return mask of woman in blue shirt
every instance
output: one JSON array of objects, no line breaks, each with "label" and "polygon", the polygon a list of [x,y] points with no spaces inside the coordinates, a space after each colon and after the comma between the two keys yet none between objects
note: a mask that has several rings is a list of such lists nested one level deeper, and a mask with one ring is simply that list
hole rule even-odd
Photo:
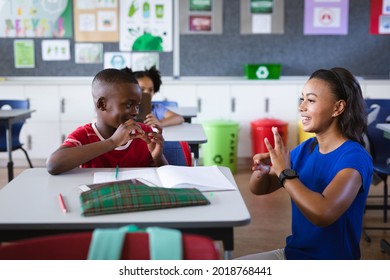
[{"label": "woman in blue shirt", "polygon": [[366,130],[367,124],[364,101],[359,83],[349,71],[343,68],[333,68],[329,70],[322,69],[315,71],[304,86],[299,107],[304,132],[316,132],[316,137],[307,140],[290,152],[286,149],[276,127],[272,128],[276,147],[271,146],[268,139],[263,139],[269,152],[254,155],[253,173],[249,184],[252,192],[257,195],[265,195],[284,187],[292,199],[292,234],[286,238],[285,248],[272,251],[245,256],[239,259],[360,259],[360,248],[359,244],[362,231],[362,223],[365,205],[371,182],[373,169],[371,156],[365,151],[363,136]]}]

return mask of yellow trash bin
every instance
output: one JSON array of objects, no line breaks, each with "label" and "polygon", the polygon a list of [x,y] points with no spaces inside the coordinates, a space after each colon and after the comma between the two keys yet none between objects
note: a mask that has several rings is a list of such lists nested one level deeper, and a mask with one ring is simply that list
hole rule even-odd
[{"label": "yellow trash bin", "polygon": [[303,130],[301,121],[300,120],[298,125],[299,131],[299,143],[301,143],[310,138],[315,137],[315,133],[306,132]]}]

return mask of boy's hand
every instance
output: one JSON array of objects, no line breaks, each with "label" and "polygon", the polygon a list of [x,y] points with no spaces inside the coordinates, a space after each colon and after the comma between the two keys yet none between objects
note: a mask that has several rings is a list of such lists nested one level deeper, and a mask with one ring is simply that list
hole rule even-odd
[{"label": "boy's hand", "polygon": [[110,137],[117,147],[121,146],[127,143],[129,140],[137,138],[141,138],[146,137],[144,132],[143,130],[135,120],[131,119],[119,125],[114,134]]},{"label": "boy's hand", "polygon": [[163,151],[164,139],[162,135],[162,131],[163,131],[161,127],[157,125],[153,125],[152,127],[158,130],[157,131],[150,132],[145,135],[146,140],[145,140],[148,145],[149,150],[153,158],[156,159],[160,157],[163,153]]}]

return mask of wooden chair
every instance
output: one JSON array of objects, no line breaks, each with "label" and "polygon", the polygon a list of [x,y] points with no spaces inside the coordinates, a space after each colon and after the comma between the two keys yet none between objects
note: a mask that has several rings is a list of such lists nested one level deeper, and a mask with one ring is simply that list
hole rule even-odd
[{"label": "wooden chair", "polygon": [[[83,232],[81,233],[75,233],[56,235],[34,238],[0,246],[0,260],[87,260],[89,248],[92,236],[92,232]],[[214,242],[210,238],[198,235],[190,234],[182,234],[183,250],[183,260],[215,260],[219,259],[219,254]],[[149,247],[149,238],[147,233],[141,232],[135,233],[128,233],[123,245],[121,259],[124,260],[150,260]]]}]

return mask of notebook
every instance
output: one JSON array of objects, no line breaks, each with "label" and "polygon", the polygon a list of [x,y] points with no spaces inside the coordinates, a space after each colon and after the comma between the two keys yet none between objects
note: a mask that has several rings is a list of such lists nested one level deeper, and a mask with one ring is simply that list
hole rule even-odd
[{"label": "notebook", "polygon": [[[196,188],[202,191],[218,191],[237,190],[237,187],[230,181],[226,177],[217,166],[182,166],[167,165],[157,168],[148,168],[120,171],[119,171],[117,177],[118,181],[132,179],[136,179],[145,185],[168,188]],[[115,181],[115,172],[94,172],[94,183],[101,183]]]}]

